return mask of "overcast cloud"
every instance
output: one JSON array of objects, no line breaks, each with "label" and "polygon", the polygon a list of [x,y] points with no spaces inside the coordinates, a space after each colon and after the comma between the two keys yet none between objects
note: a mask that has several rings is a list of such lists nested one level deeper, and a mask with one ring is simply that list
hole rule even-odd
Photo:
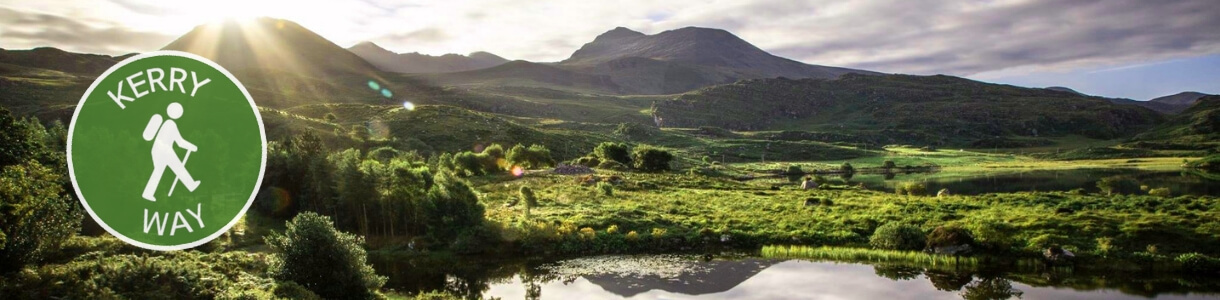
[{"label": "overcast cloud", "polygon": [[1220,4],[1213,0],[1181,1],[1112,0],[1046,1],[1006,0],[972,1],[704,1],[684,0],[662,1],[627,0],[621,1],[406,1],[240,0],[216,1],[96,0],[0,0],[0,48],[54,46],[73,51],[118,54],[158,49],[197,24],[229,15],[259,14],[292,19],[345,47],[367,39],[395,52],[419,52],[433,55],[487,51],[512,59],[559,62],[596,35],[620,25],[649,34],[687,26],[724,28],[774,54],[809,63],[900,73],[1001,77],[1015,74],[1118,67],[1220,53]]}]

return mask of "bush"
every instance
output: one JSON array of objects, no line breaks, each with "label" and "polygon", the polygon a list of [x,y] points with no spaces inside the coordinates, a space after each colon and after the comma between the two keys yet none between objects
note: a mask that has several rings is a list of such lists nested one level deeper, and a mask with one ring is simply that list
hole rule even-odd
[{"label": "bush", "polygon": [[632,162],[631,154],[627,145],[622,143],[604,142],[595,147],[592,155],[603,161],[610,160],[616,161],[625,165],[630,165]]},{"label": "bush", "polygon": [[572,165],[580,165],[592,168],[599,166],[601,162],[599,158],[592,156],[581,157],[576,159],[571,162]]},{"label": "bush", "polygon": [[61,244],[76,233],[79,229],[83,215],[73,199],[65,195],[60,180],[60,175],[35,161],[31,160],[21,164],[4,167],[0,175],[0,273],[18,269],[26,264],[39,262],[47,255],[59,249]]},{"label": "bush", "polygon": [[840,172],[846,174],[853,174],[855,171],[853,166],[849,163],[845,162],[840,167]]},{"label": "bush", "polygon": [[518,143],[508,151],[506,158],[509,163],[527,168],[539,168],[553,166],[555,162],[551,155],[551,151],[544,146],[536,144],[526,147]]},{"label": "bush", "polygon": [[270,284],[272,280],[258,277],[268,267],[262,254],[233,253],[217,254],[201,254],[197,252],[173,252],[158,256],[117,255],[104,257],[99,253],[90,254],[64,264],[47,265],[37,268],[28,268],[9,277],[0,285],[0,294],[6,299],[209,299],[225,297],[255,296],[265,298],[266,294],[259,286]]},{"label": "bush", "polygon": [[975,241],[973,236],[970,231],[964,228],[953,225],[946,226],[937,226],[932,232],[927,235],[927,247],[932,248],[952,246],[963,245],[974,245]]},{"label": "bush", "polygon": [[600,194],[607,196],[613,196],[614,188],[612,184],[605,182],[601,182],[597,184],[597,188]]},{"label": "bush", "polygon": [[894,161],[890,160],[885,160],[882,165],[882,168],[889,169],[895,168],[897,167]]},{"label": "bush", "polygon": [[1121,194],[1134,194],[1139,192],[1140,184],[1133,178],[1126,176],[1113,176],[1104,178],[1097,182],[1097,186],[1100,190],[1108,195]]},{"label": "bush", "polygon": [[1154,188],[1148,191],[1149,195],[1160,197],[1172,197],[1172,191],[1168,188]]},{"label": "bush", "polygon": [[921,182],[904,182],[896,184],[895,189],[895,193],[899,195],[921,196],[927,194],[927,188],[925,184]]},{"label": "bush", "polygon": [[667,151],[647,146],[640,145],[634,148],[633,151],[634,168],[644,171],[656,172],[659,171],[666,171],[670,169],[670,161],[675,157]]},{"label": "bush", "polygon": [[1175,261],[1180,265],[1183,272],[1195,274],[1215,274],[1220,273],[1220,259],[1197,253],[1186,253],[1175,258]]},{"label": "bush", "polygon": [[596,168],[609,170],[622,171],[629,171],[631,168],[617,161],[610,160],[606,160],[596,165]]},{"label": "bush", "polygon": [[276,279],[296,282],[320,296],[329,299],[373,299],[376,291],[383,285],[386,279],[375,274],[373,268],[366,263],[366,253],[362,246],[364,238],[336,230],[329,217],[321,216],[311,212],[300,213],[288,223],[283,234],[274,232],[264,239],[276,257],[270,268],[271,275]]},{"label": "bush", "polygon": [[893,250],[922,250],[925,246],[925,237],[922,231],[917,227],[912,225],[895,222],[889,222],[877,228],[870,239],[869,244],[873,247],[878,249]]},{"label": "bush", "polygon": [[522,201],[525,203],[526,207],[534,207],[538,205],[537,198],[535,194],[530,187],[526,186],[522,186],[519,190],[519,195]]},{"label": "bush", "polygon": [[790,165],[785,172],[786,175],[800,175],[804,174],[800,166],[796,165]]}]

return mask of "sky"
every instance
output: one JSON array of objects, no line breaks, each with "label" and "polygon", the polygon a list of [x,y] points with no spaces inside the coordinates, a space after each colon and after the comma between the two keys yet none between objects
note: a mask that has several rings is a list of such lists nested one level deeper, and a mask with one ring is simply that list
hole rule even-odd
[{"label": "sky", "polygon": [[1220,95],[1220,23],[1220,4],[1213,0],[1165,1],[1127,0],[992,0],[958,1],[889,0],[768,1],[670,0],[534,1],[248,0],[171,1],[163,0],[0,0],[0,48],[17,49],[50,46],[76,52],[118,54],[156,50],[200,24],[231,18],[268,16],[292,20],[344,47],[368,40],[396,52],[417,52],[434,55],[486,51],[508,58],[544,62],[562,60],[599,34],[619,26],[650,34],[690,26],[726,29],[772,54],[812,64],[848,67],[890,73],[929,75],[944,74],[1029,87],[1064,86],[1089,94],[1143,100],[1188,90]]}]

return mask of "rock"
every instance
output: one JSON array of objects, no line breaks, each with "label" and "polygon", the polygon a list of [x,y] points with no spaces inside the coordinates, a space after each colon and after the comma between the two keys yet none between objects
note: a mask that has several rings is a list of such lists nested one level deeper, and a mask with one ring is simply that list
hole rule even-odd
[{"label": "rock", "polygon": [[942,189],[938,191],[936,196],[938,197],[942,197],[951,196],[951,195],[950,191],[946,188],[942,188]]},{"label": "rock", "polygon": [[591,167],[580,165],[575,165],[561,164],[553,169],[552,172],[557,174],[566,175],[574,175],[594,173]]},{"label": "rock", "polygon": [[1044,250],[1043,254],[1045,259],[1050,263],[1070,261],[1075,257],[1074,253],[1066,249],[1064,249],[1058,246],[1052,246]]},{"label": "rock", "polygon": [[820,200],[816,198],[807,198],[804,203],[805,207],[814,206],[820,205]]},{"label": "rock", "polygon": [[957,245],[937,247],[932,248],[932,252],[935,254],[948,255],[959,255],[968,254],[973,249],[967,244],[960,244],[962,245]]},{"label": "rock", "polygon": [[801,185],[801,189],[806,190],[817,189],[819,185],[815,182],[811,180],[804,180]]}]

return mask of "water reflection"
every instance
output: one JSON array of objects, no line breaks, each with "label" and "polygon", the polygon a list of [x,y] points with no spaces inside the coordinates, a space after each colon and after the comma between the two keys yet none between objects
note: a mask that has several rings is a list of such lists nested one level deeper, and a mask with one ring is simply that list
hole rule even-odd
[{"label": "water reflection", "polygon": [[1152,188],[1169,188],[1173,195],[1205,195],[1220,196],[1220,181],[1212,180],[1194,173],[1179,171],[1155,171],[1125,168],[1088,168],[1084,169],[1054,170],[1036,170],[1020,172],[988,173],[915,172],[867,173],[837,176],[839,181],[852,185],[863,184],[867,189],[892,192],[897,184],[904,182],[924,182],[928,191],[934,193],[942,189],[947,189],[952,193],[958,195],[973,195],[989,193],[1006,193],[1036,191],[1069,191],[1077,189],[1092,193],[1100,192],[1097,183],[1104,178],[1118,176],[1132,177],[1140,185]]},{"label": "water reflection", "polygon": [[444,269],[466,268],[452,272],[431,272],[426,268],[413,268],[406,274],[431,274],[420,278],[405,280],[398,274],[391,273],[389,286],[404,291],[444,289],[474,299],[497,297],[504,299],[1008,299],[1012,298],[1039,299],[1220,299],[1220,279],[1187,278],[1153,274],[1119,276],[1115,274],[1093,275],[1036,271],[1024,273],[993,270],[974,272],[929,269],[891,265],[871,265],[794,260],[782,261],[750,258],[704,262],[694,257],[676,259],[672,256],[609,256],[557,262],[523,262],[480,264],[446,264]]}]

